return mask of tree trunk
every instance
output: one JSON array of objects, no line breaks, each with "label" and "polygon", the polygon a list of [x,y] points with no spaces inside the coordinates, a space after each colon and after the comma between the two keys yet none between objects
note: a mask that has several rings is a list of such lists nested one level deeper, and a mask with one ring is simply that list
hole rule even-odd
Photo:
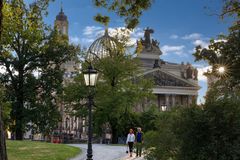
[{"label": "tree trunk", "polygon": [[16,128],[16,140],[23,140],[24,130],[25,123],[24,120],[24,88],[24,70],[24,66],[20,65],[18,69],[19,74],[18,77],[18,85],[16,89],[15,90],[17,96],[16,107],[15,105]]},{"label": "tree trunk", "polygon": [[6,145],[5,137],[6,139],[5,132],[3,125],[2,114],[2,107],[0,104],[0,160],[7,160],[7,156]]},{"label": "tree trunk", "polygon": [[111,125],[112,133],[112,142],[113,144],[117,144],[118,142],[118,129],[114,126],[116,125]]},{"label": "tree trunk", "polygon": [[[16,133],[16,140],[23,140],[24,130],[24,117],[23,113],[24,115],[23,111],[24,107],[23,99],[22,95],[20,96],[18,96],[15,109],[16,124],[15,128],[16,127],[15,129]],[[22,93],[19,90],[20,94]]]},{"label": "tree trunk", "polygon": [[[0,103],[0,160],[7,160],[6,142],[5,139],[6,138],[5,135],[5,131],[3,126],[2,111],[2,107]],[[0,0],[0,39],[1,41],[2,25],[2,14],[3,0]]]}]

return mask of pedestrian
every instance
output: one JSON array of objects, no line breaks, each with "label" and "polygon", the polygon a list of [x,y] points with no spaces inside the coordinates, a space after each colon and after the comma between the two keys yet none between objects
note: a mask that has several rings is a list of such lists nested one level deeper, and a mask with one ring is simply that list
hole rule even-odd
[{"label": "pedestrian", "polygon": [[132,157],[133,147],[135,140],[135,136],[133,130],[134,129],[130,129],[127,137],[126,144],[128,145],[130,154],[130,157]]},{"label": "pedestrian", "polygon": [[144,142],[143,139],[143,133],[141,128],[139,128],[141,127],[137,128],[136,139],[136,157],[140,156],[141,158],[142,151],[142,147]]}]

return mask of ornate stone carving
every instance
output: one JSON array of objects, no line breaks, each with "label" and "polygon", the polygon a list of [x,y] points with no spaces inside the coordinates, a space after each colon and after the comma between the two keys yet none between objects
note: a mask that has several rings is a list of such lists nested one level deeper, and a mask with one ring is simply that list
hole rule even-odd
[{"label": "ornate stone carving", "polygon": [[145,75],[145,78],[152,78],[157,86],[172,86],[187,87],[191,87],[193,86],[189,84],[172,76],[160,71],[155,71],[157,72],[153,72],[149,74]]},{"label": "ornate stone carving", "polygon": [[147,29],[144,30],[144,40],[141,38],[138,42],[137,40],[137,45],[140,42],[143,48],[142,49],[143,52],[147,52],[156,53],[160,55],[161,53],[160,49],[159,48],[159,44],[160,44],[157,40],[151,39],[151,34],[154,33],[154,30],[149,28],[148,26]]},{"label": "ornate stone carving", "polygon": [[195,68],[193,72],[194,78],[192,79],[197,80],[198,80],[198,70]]},{"label": "ornate stone carving", "polygon": [[145,37],[144,44],[145,42],[145,47],[148,48],[151,46],[151,34],[154,33],[154,30],[149,28],[148,26],[144,33],[144,39]]},{"label": "ornate stone carving", "polygon": [[195,68],[189,63],[188,62],[185,66],[183,62],[182,61],[181,66],[181,72],[180,70],[181,74],[181,77],[185,79],[189,79],[198,80],[198,70]]},{"label": "ornate stone carving", "polygon": [[193,69],[189,66],[186,71],[186,78],[188,79],[192,79],[193,78],[192,74],[193,76]]}]

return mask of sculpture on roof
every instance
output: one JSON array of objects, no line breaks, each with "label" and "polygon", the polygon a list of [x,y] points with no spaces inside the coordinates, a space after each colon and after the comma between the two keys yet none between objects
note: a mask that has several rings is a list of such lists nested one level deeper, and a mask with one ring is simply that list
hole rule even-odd
[{"label": "sculpture on roof", "polygon": [[140,42],[143,47],[142,50],[143,52],[147,52],[158,53],[160,56],[161,52],[159,48],[159,42],[157,40],[151,39],[151,34],[155,33],[154,32],[154,30],[149,28],[148,26],[144,31],[144,39],[141,38],[138,42],[137,40],[137,45]]},{"label": "sculpture on roof", "polygon": [[144,32],[144,36],[145,40],[144,40],[146,47],[150,47],[151,45],[151,34],[154,33],[154,30],[149,28],[148,26],[147,29],[143,30],[146,32]]}]

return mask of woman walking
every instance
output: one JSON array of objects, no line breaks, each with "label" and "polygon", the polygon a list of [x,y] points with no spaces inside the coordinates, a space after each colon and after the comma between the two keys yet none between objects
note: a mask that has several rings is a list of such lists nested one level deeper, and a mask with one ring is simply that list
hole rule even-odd
[{"label": "woman walking", "polygon": [[128,134],[126,144],[128,144],[130,155],[130,157],[132,157],[133,147],[133,145],[135,141],[135,136],[133,132],[133,129],[130,129]]}]

